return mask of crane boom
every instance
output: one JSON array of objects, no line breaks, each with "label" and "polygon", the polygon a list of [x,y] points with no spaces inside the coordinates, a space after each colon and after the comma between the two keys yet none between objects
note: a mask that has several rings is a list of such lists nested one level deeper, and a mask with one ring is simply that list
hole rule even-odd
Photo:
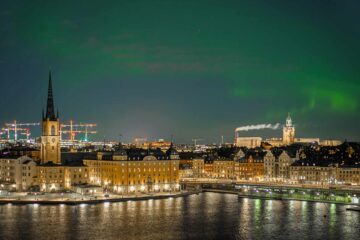
[{"label": "crane boom", "polygon": [[7,131],[8,135],[8,139],[10,139],[10,130],[14,131],[14,140],[17,141],[18,139],[18,131],[23,131],[25,130],[29,132],[28,135],[30,135],[30,130],[28,129],[23,129],[19,127],[21,127],[28,126],[26,127],[34,126],[38,126],[41,124],[37,122],[35,123],[20,123],[16,121],[15,119],[13,123],[5,123],[5,125],[8,129]]},{"label": "crane boom", "polygon": [[63,124],[60,125],[60,135],[62,140],[62,134],[69,134],[69,139],[70,141],[74,141],[76,136],[76,134],[83,133],[85,136],[85,141],[88,141],[88,134],[94,134],[98,133],[95,131],[89,130],[89,128],[93,128],[97,126],[97,124],[91,123],[81,123],[83,122],[78,123],[74,123],[74,121],[72,120],[70,120],[68,125],[67,123]]}]

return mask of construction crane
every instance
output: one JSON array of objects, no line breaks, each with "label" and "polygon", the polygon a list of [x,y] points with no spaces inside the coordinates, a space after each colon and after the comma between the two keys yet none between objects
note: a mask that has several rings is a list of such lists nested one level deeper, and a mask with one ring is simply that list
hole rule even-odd
[{"label": "construction crane", "polygon": [[70,139],[68,140],[72,141],[75,141],[75,138],[77,134],[85,133],[83,134],[85,134],[85,141],[88,141],[88,134],[96,134],[97,132],[97,131],[81,130],[63,130],[62,129],[61,134],[68,134],[70,135]]},{"label": "construction crane", "polygon": [[17,141],[18,137],[18,131],[30,131],[30,130],[26,128],[26,129],[20,127],[40,126],[40,123],[18,123],[15,119],[13,123],[5,123],[6,128],[7,126],[8,139],[10,139],[10,130],[14,131],[14,140]]},{"label": "construction crane", "polygon": [[22,132],[19,134],[24,135],[26,136],[27,143],[30,139],[30,134],[31,136],[30,129],[26,128],[23,130],[26,132]]},{"label": "construction crane", "polygon": [[30,129],[26,128],[17,128],[19,127],[15,128],[8,127],[6,128],[2,128],[2,130],[1,134],[7,134],[7,140],[10,140],[10,132],[13,131],[14,131],[14,138],[16,142],[18,140],[17,137],[18,136],[17,133],[20,132],[20,134],[25,135],[27,135],[27,139],[28,141],[28,136],[30,136]]},{"label": "construction crane", "polygon": [[[85,136],[85,141],[88,141],[88,135],[91,134],[96,134],[97,132],[98,131],[90,130],[89,129],[89,128],[93,128],[97,126],[97,124],[89,123],[74,123],[74,121],[70,120],[69,124],[61,124],[60,127],[60,137],[62,140],[62,134],[69,134],[69,139],[70,141],[74,141],[76,136],[76,134],[81,134],[82,132]],[[63,130],[63,128],[68,128],[70,129]]]}]

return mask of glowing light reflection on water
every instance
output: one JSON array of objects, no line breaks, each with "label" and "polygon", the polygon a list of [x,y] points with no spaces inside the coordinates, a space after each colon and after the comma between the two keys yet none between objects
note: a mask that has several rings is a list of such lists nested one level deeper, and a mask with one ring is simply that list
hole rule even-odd
[{"label": "glowing light reflection on water", "polygon": [[49,239],[50,236],[59,239],[199,239],[302,239],[356,239],[360,237],[360,213],[347,211],[345,205],[329,204],[298,201],[286,201],[239,198],[235,195],[211,193],[205,193],[181,198],[124,202],[120,203],[88,204],[74,206],[64,205],[51,206],[43,205],[0,205],[0,239]]}]

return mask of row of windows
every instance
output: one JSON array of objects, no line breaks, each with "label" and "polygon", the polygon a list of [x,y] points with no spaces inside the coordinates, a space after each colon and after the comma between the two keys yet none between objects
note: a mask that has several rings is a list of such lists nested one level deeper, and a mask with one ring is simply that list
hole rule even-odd
[{"label": "row of windows", "polygon": [[[171,163],[171,162],[160,162],[154,161],[152,162],[145,162],[131,163],[127,163],[128,166],[135,166],[146,165],[144,166],[151,165],[167,165]],[[86,161],[85,159],[86,164],[89,166],[94,165],[98,165],[98,166],[102,165],[109,166],[115,166],[120,164],[117,162],[112,162],[100,161],[102,162]],[[121,163],[121,166],[125,166],[126,165],[125,163]],[[174,164],[176,164],[176,162],[172,162]]]},{"label": "row of windows", "polygon": [[[137,184],[146,185],[150,184],[147,180],[145,181],[137,180],[139,181],[128,181],[127,185]],[[162,179],[158,180],[157,179],[153,181],[152,180],[151,184],[158,184],[169,183],[171,181]],[[118,183],[115,184],[119,184],[123,185],[126,184],[126,181],[122,181]],[[172,181],[176,182],[176,179],[172,179]],[[111,185],[112,182],[111,181],[107,182]]]}]

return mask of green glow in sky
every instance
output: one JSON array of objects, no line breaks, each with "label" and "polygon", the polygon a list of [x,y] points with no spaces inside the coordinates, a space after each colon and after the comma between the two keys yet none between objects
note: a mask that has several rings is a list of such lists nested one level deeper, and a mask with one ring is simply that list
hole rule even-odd
[{"label": "green glow in sky", "polygon": [[[49,67],[53,68],[56,100],[65,119],[69,118],[97,122],[103,135],[116,138],[115,129],[129,139],[143,135],[166,138],[173,134],[183,143],[196,136],[217,142],[220,135],[226,135],[230,141],[234,127],[246,124],[282,122],[289,111],[293,114],[299,133],[302,137],[341,138],[358,139],[359,126],[360,54],[359,2],[353,1],[206,1],[75,1],[39,1],[5,1],[0,12],[0,62],[1,78],[7,91],[1,106],[4,111],[0,120],[19,118],[36,119],[43,103],[46,86],[46,78]],[[14,83],[25,88],[26,93],[19,96],[23,100],[12,102],[14,92],[21,91],[14,87]],[[31,103],[25,100],[31,97]]]}]

